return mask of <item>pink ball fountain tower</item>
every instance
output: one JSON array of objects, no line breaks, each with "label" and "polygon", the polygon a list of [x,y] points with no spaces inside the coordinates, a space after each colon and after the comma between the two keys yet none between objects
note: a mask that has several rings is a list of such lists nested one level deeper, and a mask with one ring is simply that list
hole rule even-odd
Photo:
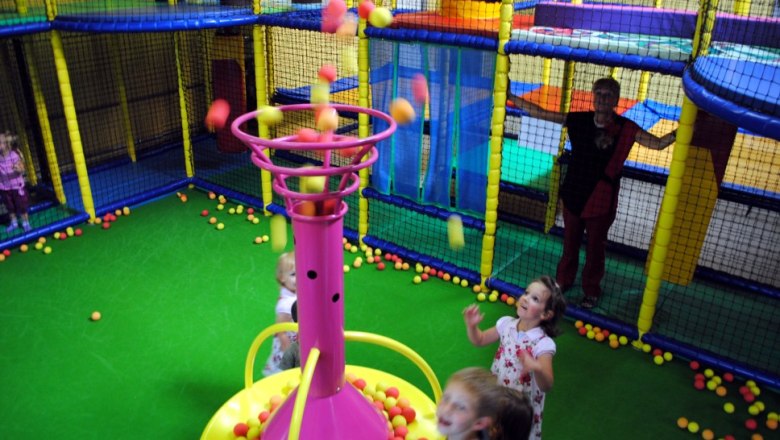
[{"label": "pink ball fountain tower", "polygon": [[[331,104],[333,109],[364,114],[386,121],[388,128],[372,136],[359,139],[327,133],[328,141],[299,142],[297,134],[269,140],[249,135],[240,129],[242,124],[258,116],[261,110],[242,115],[232,123],[232,132],[252,149],[252,163],[273,174],[273,189],[285,198],[286,211],[291,218],[295,241],[298,294],[299,337],[302,365],[306,365],[311,348],[316,347],[320,352],[306,404],[300,430],[301,439],[384,440],[388,438],[387,420],[357,389],[346,383],[344,325],[343,218],[349,208],[342,198],[358,189],[359,183],[358,171],[373,164],[378,158],[375,143],[389,137],[396,129],[396,123],[389,115],[376,110],[347,105]],[[294,168],[273,164],[268,149],[318,152],[323,154],[323,166]],[[297,388],[279,408],[263,432],[263,440],[287,439]],[[324,192],[306,193],[290,189],[287,183],[290,177],[305,178],[314,176],[326,178]],[[312,111],[315,107],[309,103],[277,107],[283,112]],[[330,157],[334,151],[350,158],[346,165],[333,164]]]}]

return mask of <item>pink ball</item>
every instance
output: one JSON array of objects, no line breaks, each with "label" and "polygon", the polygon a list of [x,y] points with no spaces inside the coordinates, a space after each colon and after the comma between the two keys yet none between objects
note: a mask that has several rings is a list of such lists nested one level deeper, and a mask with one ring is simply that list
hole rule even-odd
[{"label": "pink ball", "polygon": [[397,399],[400,393],[398,389],[395,387],[388,387],[385,391],[385,395],[388,397],[392,397]]},{"label": "pink ball", "polygon": [[337,69],[334,65],[326,64],[319,69],[318,76],[322,79],[330,83],[334,82],[337,77]]},{"label": "pink ball", "polygon": [[215,129],[222,129],[226,124],[230,111],[230,105],[225,99],[216,99],[210,107],[205,119],[205,123],[208,129],[212,131]]},{"label": "pink ball", "polygon": [[297,142],[316,142],[318,139],[318,133],[314,129],[308,128],[301,128],[297,134]]},{"label": "pink ball", "polygon": [[344,0],[331,0],[326,8],[322,9],[322,31],[328,33],[335,33],[342,23],[345,14],[347,10],[347,7]]},{"label": "pink ball", "polygon": [[424,75],[420,73],[418,73],[413,76],[412,83],[412,91],[414,99],[418,103],[423,104],[429,100],[429,93],[427,81]]},{"label": "pink ball", "polygon": [[363,19],[368,20],[370,13],[375,9],[375,5],[372,1],[368,0],[364,0],[359,4],[358,9],[358,13],[359,17]]},{"label": "pink ball", "polygon": [[238,423],[234,426],[233,431],[234,435],[237,437],[245,436],[247,433],[249,429],[248,425],[244,423]]}]

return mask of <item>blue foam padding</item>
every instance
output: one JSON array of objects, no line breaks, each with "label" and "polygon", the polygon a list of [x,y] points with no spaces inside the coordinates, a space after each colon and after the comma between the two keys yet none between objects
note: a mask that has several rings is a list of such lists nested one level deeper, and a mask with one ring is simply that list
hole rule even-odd
[{"label": "blue foam padding", "polygon": [[52,23],[52,28],[60,30],[82,32],[119,33],[148,32],[165,32],[248,25],[258,23],[258,16],[252,14],[251,8],[245,8],[237,9],[233,8],[194,6],[180,5],[172,7],[166,5],[132,10],[125,14],[107,16],[103,13],[67,14],[58,15]]},{"label": "blue foam padding", "polygon": [[50,22],[45,21],[45,17],[41,19],[44,21],[20,24],[16,24],[5,26],[0,26],[0,38],[7,38],[45,32],[49,31],[51,28]]},{"label": "blue foam padding", "polygon": [[687,63],[680,61],[674,61],[636,55],[630,55],[599,50],[594,50],[515,40],[510,40],[505,45],[504,50],[506,54],[519,54],[544,57],[583,62],[613,67],[623,67],[636,70],[641,70],[666,74],[677,76],[681,76]]},{"label": "blue foam padding", "polygon": [[716,94],[703,85],[697,82],[692,76],[692,69],[687,69],[683,76],[683,88],[689,99],[700,108],[720,118],[765,137],[780,140],[780,117],[758,112],[748,108],[743,107]]},{"label": "blue foam padding", "polygon": [[496,38],[463,34],[458,34],[420,29],[397,29],[368,27],[365,31],[365,34],[370,37],[398,41],[405,41],[419,43],[425,43],[472,48],[496,51],[498,46],[498,42]]},{"label": "blue foam padding", "polygon": [[777,64],[773,64],[737,59],[712,56],[705,56],[697,58],[689,71],[691,78],[713,93],[742,107],[749,108],[757,112],[768,114],[776,118],[780,117],[780,69]]}]

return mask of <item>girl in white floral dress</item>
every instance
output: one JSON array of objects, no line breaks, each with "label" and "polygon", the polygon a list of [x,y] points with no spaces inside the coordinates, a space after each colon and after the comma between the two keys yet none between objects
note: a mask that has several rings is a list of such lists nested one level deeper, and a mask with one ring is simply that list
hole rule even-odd
[{"label": "girl in white floral dress", "polygon": [[542,276],[531,283],[516,303],[517,317],[503,317],[498,320],[495,326],[483,331],[478,328],[484,317],[477,305],[468,306],[463,312],[469,340],[476,346],[483,346],[500,341],[491,369],[499,384],[522,391],[530,399],[534,412],[534,419],[529,439],[540,440],[545,394],[551,389],[554,381],[552,360],[556,350],[556,346],[552,338],[558,334],[557,322],[563,315],[567,306],[559,285],[550,276]]}]

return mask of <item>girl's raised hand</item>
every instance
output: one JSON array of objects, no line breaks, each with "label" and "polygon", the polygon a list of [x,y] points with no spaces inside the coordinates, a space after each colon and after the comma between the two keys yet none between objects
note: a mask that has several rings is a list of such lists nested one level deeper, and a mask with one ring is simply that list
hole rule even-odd
[{"label": "girl's raised hand", "polygon": [[465,323],[467,327],[472,327],[476,326],[483,320],[484,316],[480,311],[478,306],[476,304],[472,304],[464,309],[463,314]]}]

